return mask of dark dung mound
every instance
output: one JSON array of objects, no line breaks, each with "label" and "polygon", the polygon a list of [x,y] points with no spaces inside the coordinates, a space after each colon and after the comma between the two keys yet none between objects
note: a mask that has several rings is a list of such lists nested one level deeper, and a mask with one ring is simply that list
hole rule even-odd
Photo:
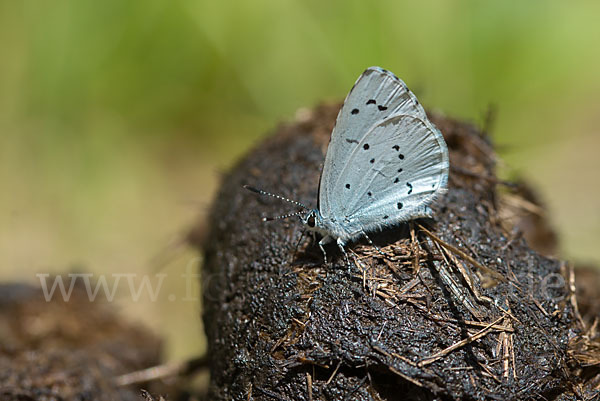
[{"label": "dark dung mound", "polygon": [[[448,193],[433,205],[435,218],[401,225],[373,237],[385,256],[364,243],[350,246],[352,266],[349,270],[333,246],[327,249],[335,261],[325,266],[319,248],[306,236],[297,220],[262,223],[261,217],[278,215],[295,210],[290,205],[272,198],[262,198],[242,188],[245,183],[315,206],[319,174],[339,104],[308,111],[297,122],[279,127],[276,134],[257,147],[227,175],[214,204],[204,246],[206,259],[203,267],[204,321],[208,337],[211,374],[211,400],[336,400],[531,399],[568,400],[592,395],[593,388],[584,386],[574,372],[581,374],[582,359],[573,356],[573,340],[587,330],[576,308],[572,269],[566,262],[544,256],[530,248],[514,221],[515,211],[528,203],[519,203],[518,192],[498,181],[494,173],[496,156],[487,138],[473,126],[436,115],[431,118],[443,133],[450,149],[451,168]],[[541,250],[545,242],[543,233],[535,237]],[[514,199],[504,203],[505,195]]]}]

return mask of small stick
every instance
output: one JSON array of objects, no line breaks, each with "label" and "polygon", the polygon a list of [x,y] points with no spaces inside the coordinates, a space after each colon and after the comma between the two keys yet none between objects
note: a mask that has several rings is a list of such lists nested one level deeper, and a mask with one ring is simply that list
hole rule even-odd
[{"label": "small stick", "polygon": [[415,379],[401,372],[397,369],[392,366],[388,366],[388,369],[395,374],[419,387],[425,387],[422,383]]},{"label": "small stick", "polygon": [[340,367],[342,362],[340,360],[333,372],[329,379],[327,380],[326,385],[329,385],[333,379],[336,374],[337,374],[338,370]]},{"label": "small stick", "polygon": [[136,371],[121,375],[114,378],[116,385],[121,387],[133,384],[166,378],[166,377],[181,376],[189,374],[200,368],[207,366],[208,360],[204,357],[199,357],[182,362],[176,362],[164,364]]},{"label": "small stick", "polygon": [[420,266],[419,250],[417,246],[417,242],[414,229],[414,222],[411,221],[409,225],[410,226],[411,244],[412,252],[414,256],[413,257],[413,273],[418,274]]},{"label": "small stick", "polygon": [[448,287],[450,291],[463,306],[477,319],[482,320],[483,316],[474,305],[466,292],[461,289],[458,284],[451,275],[450,272],[445,265],[450,266],[442,247],[437,243],[432,243],[435,245],[442,256],[445,263],[440,262],[439,266],[434,264],[442,280]]},{"label": "small stick", "polygon": [[485,374],[486,374],[493,379],[498,383],[502,383],[500,379],[499,379],[490,371],[489,367],[483,364],[483,363],[479,361],[477,362],[483,369]]},{"label": "small stick", "polygon": [[[466,320],[460,320],[438,317],[434,316],[430,319],[433,320],[449,323],[456,325],[463,324],[470,326],[483,327],[487,327],[489,324],[485,322]],[[501,325],[496,325],[492,326],[493,329],[499,331],[512,333],[515,330],[511,327],[506,325],[499,324]]]},{"label": "small stick", "polygon": [[468,344],[486,336],[489,332],[493,330],[493,326],[497,325],[505,317],[504,315],[499,318],[475,334],[456,343],[419,362],[417,366],[422,367],[428,365],[438,360],[447,355],[455,350],[460,348]]},{"label": "small stick", "polygon": [[491,304],[493,301],[488,297],[481,294],[474,284],[472,279],[465,267],[457,257],[452,254],[448,253],[448,257],[452,260],[458,269],[468,286],[471,290],[477,300],[482,303]]},{"label": "small stick", "polygon": [[571,264],[565,264],[563,261],[561,268],[564,272],[564,268],[568,269],[568,277],[568,284],[570,295],[570,302],[580,327],[583,329],[586,326],[580,313],[577,300],[576,293],[575,275],[573,265]]},{"label": "small stick", "polygon": [[486,273],[491,275],[502,282],[507,282],[506,278],[499,273],[483,265],[467,254],[461,250],[445,242],[436,236],[424,227],[419,224],[420,229],[434,241],[441,245],[445,248],[453,252],[459,256],[465,259],[482,271]]}]

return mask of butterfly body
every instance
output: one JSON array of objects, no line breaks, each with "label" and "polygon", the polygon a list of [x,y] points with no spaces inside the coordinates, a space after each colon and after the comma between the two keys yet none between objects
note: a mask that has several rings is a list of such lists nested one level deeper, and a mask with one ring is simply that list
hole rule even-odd
[{"label": "butterfly body", "polygon": [[[390,72],[378,67],[370,67],[360,76],[345,100],[336,120],[326,155],[320,181],[317,209],[305,209],[300,217],[307,229],[323,235],[319,245],[326,258],[323,245],[335,241],[345,256],[344,246],[349,242],[364,237],[368,238],[367,233],[381,230],[413,219],[433,215],[429,205],[446,190],[449,166],[448,149],[441,134],[429,120],[424,110],[406,84]],[[254,190],[261,193],[271,195],[262,191]]]}]

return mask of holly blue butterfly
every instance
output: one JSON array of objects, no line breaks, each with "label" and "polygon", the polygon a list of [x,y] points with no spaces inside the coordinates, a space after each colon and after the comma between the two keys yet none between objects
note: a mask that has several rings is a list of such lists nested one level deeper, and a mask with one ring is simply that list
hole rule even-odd
[{"label": "holly blue butterfly", "polygon": [[392,73],[379,67],[370,67],[360,76],[347,96],[339,113],[332,133],[320,179],[317,209],[310,209],[300,203],[249,186],[245,188],[261,194],[272,196],[296,204],[304,210],[264,221],[298,215],[308,230],[321,234],[319,245],[327,262],[324,244],[335,241],[346,258],[345,245],[364,236],[371,242],[367,233],[381,230],[413,219],[433,216],[429,205],[446,190],[449,167],[448,149],[442,135],[430,121],[414,94],[407,88],[406,84]]}]

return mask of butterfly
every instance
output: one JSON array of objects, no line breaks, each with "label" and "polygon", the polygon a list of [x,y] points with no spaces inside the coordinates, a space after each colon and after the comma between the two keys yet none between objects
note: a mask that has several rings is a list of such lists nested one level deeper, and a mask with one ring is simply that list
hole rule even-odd
[{"label": "butterfly", "polygon": [[328,147],[320,179],[317,208],[312,210],[301,203],[249,186],[244,186],[253,192],[278,198],[302,207],[300,212],[262,220],[269,220],[298,216],[309,231],[319,233],[322,237],[318,243],[327,264],[327,255],[323,246],[334,241],[347,259],[345,247],[348,243],[364,237],[372,243],[367,233],[379,231],[413,219],[432,216],[431,203],[447,190],[449,159],[447,146],[440,131],[430,122],[424,110],[406,84],[389,71],[378,67],[370,67],[362,73],[347,96],[338,114]]}]

